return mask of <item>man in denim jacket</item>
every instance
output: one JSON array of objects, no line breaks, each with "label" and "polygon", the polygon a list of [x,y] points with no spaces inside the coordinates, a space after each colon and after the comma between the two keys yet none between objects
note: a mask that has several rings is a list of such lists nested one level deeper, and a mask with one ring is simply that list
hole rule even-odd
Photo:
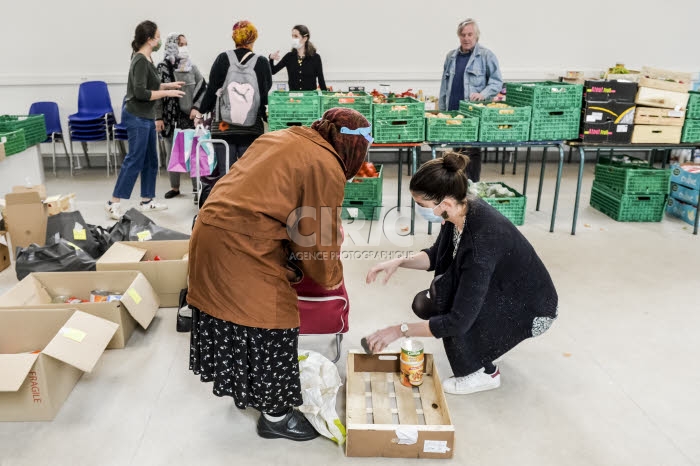
[{"label": "man in denim jacket", "polygon": [[[460,100],[481,101],[492,100],[502,89],[503,83],[497,58],[493,52],[478,43],[480,34],[479,27],[475,20],[469,18],[458,25],[457,32],[460,42],[460,47],[448,53],[445,60],[441,83],[439,103],[439,111],[458,111]],[[471,160],[467,169],[469,179],[476,182],[480,180],[481,164],[480,150],[476,149],[465,151]]]}]

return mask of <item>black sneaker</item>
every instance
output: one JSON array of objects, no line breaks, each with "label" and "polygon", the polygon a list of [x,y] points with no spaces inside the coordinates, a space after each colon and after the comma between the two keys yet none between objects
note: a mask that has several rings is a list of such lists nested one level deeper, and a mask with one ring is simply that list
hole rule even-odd
[{"label": "black sneaker", "polygon": [[174,190],[172,189],[168,191],[164,196],[165,199],[170,199],[180,195],[180,193],[178,190]]},{"label": "black sneaker", "polygon": [[257,426],[257,432],[259,436],[267,439],[282,438],[297,441],[306,441],[311,440],[319,436],[317,432],[301,412],[292,407],[282,420],[275,422],[270,421],[261,413]]}]

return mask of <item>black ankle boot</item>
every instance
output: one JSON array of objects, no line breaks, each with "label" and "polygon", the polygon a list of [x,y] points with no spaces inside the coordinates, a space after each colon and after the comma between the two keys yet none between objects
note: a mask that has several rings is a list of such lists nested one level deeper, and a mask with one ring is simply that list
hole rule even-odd
[{"label": "black ankle boot", "polygon": [[318,437],[318,433],[301,412],[295,409],[291,408],[282,420],[275,422],[270,421],[265,418],[264,414],[261,413],[257,426],[257,432],[259,436],[270,439],[277,438],[284,438],[296,441],[307,441]]}]

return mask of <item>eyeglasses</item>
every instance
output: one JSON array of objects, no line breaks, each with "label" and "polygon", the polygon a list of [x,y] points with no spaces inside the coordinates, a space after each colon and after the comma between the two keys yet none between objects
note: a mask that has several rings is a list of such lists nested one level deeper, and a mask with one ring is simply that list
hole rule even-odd
[{"label": "eyeglasses", "polygon": [[369,127],[358,128],[353,130],[346,127],[342,127],[340,131],[341,134],[362,135],[371,145],[374,140],[371,135],[372,131],[371,123]]}]

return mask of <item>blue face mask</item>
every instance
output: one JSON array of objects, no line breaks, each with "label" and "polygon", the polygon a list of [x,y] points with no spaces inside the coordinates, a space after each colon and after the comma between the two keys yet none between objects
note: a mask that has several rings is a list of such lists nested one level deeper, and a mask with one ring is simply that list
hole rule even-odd
[{"label": "blue face mask", "polygon": [[368,141],[370,145],[373,143],[373,139],[371,135],[372,133],[372,126],[370,125],[369,127],[359,128],[352,130],[346,127],[342,127],[340,131],[341,134],[360,135],[364,137]]},{"label": "blue face mask", "polygon": [[441,223],[444,221],[443,217],[435,214],[434,210],[437,206],[434,208],[424,207],[417,204],[415,206],[416,211],[427,221],[433,223]]}]

